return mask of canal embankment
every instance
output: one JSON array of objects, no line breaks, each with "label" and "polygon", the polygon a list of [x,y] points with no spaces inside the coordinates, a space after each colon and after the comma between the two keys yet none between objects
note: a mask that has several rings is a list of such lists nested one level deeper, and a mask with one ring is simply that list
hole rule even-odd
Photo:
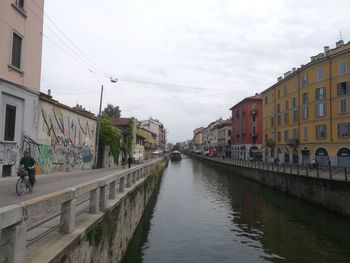
[{"label": "canal embankment", "polygon": [[350,216],[350,183],[345,180],[336,180],[333,178],[325,178],[310,176],[312,174],[306,173],[304,176],[299,170],[294,173],[282,168],[274,169],[270,164],[270,170],[268,165],[263,165],[255,163],[235,162],[231,162],[217,158],[211,158],[198,155],[192,155],[192,157],[215,166],[219,167],[246,178],[273,188],[274,189],[291,195],[307,201],[332,211],[339,213],[348,217]]}]

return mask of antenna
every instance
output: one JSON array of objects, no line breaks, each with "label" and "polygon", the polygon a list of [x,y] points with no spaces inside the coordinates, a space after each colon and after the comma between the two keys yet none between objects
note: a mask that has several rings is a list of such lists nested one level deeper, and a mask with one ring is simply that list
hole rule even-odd
[{"label": "antenna", "polygon": [[340,36],[339,34],[340,40],[343,40],[342,31],[341,29],[340,31]]}]

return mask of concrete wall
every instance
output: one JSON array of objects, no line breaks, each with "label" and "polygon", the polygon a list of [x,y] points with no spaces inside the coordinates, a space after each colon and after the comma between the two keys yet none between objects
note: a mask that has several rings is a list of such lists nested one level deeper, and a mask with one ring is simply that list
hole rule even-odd
[{"label": "concrete wall", "polygon": [[253,168],[234,166],[230,164],[225,164],[212,160],[206,160],[210,163],[223,168],[250,179],[271,187],[277,190],[284,192],[313,203],[335,212],[337,212],[350,217],[350,182],[331,180],[320,178],[292,175],[279,172],[269,171]]},{"label": "concrete wall", "polygon": [[[36,138],[35,125],[37,122],[38,117],[37,116],[38,94],[11,83],[0,80],[0,177],[5,175],[3,172],[3,166],[7,166],[11,167],[11,176],[16,175],[16,168],[22,155],[24,135]],[[6,106],[9,105],[16,107],[15,135],[13,141],[4,141],[4,140]]]},{"label": "concrete wall", "polygon": [[45,172],[48,173],[55,171],[65,171],[75,169],[91,169],[94,161],[96,130],[96,121],[93,119],[46,101],[40,100],[38,110],[37,140],[33,143],[28,142],[31,146],[32,156],[38,161]]}]

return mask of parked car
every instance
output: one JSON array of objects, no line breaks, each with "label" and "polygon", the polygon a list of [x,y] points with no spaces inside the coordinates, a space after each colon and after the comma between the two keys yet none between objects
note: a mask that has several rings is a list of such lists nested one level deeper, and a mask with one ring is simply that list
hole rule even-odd
[{"label": "parked car", "polygon": [[208,156],[211,157],[216,157],[217,155],[217,151],[215,150],[209,150]]}]

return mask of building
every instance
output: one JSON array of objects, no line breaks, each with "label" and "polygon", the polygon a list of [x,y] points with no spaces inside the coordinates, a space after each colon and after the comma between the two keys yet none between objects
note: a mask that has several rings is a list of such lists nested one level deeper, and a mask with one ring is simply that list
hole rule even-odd
[{"label": "building", "polygon": [[136,140],[136,144],[135,148],[134,153],[138,154],[136,153],[142,154],[144,160],[150,159],[152,155],[152,154],[156,149],[156,134],[153,133],[147,130],[140,127],[137,127]]},{"label": "building", "polygon": [[255,96],[248,97],[244,99],[240,102],[235,105],[230,109],[232,112],[232,158],[238,159],[247,160],[251,158],[261,160],[262,144],[263,140],[262,135],[263,128],[262,119],[262,99],[260,95],[256,94]]},{"label": "building", "polygon": [[311,61],[297,69],[295,68],[285,73],[283,77],[278,77],[278,82],[262,92],[263,100],[264,154],[267,160],[277,159],[283,163],[290,163],[309,164],[314,157],[322,167],[328,165],[328,160],[332,166],[350,167],[350,124],[349,101],[349,86],[350,76],[349,72],[350,54],[350,43],[346,44],[341,40],[336,43],[335,49],[324,47],[323,52],[311,57]]},{"label": "building", "polygon": [[229,119],[222,122],[217,126],[218,132],[218,150],[221,155],[223,155],[223,154],[227,157],[231,157],[231,151],[232,123],[231,119]]},{"label": "building", "polygon": [[201,127],[200,128],[196,128],[193,132],[193,140],[194,144],[193,145],[194,148],[191,150],[204,150],[204,144],[203,137],[205,129],[206,128]]},{"label": "building", "polygon": [[150,118],[147,120],[141,121],[139,124],[140,127],[145,129],[157,135],[157,148],[163,150],[165,149],[166,143],[166,131],[163,124],[158,120],[156,119]]},{"label": "building", "polygon": [[43,15],[44,1],[2,0],[0,4],[0,97],[0,176],[7,176],[14,175],[22,152],[24,139],[28,137],[36,139],[36,130],[35,125],[38,120],[37,112],[41,73],[42,47]]}]

